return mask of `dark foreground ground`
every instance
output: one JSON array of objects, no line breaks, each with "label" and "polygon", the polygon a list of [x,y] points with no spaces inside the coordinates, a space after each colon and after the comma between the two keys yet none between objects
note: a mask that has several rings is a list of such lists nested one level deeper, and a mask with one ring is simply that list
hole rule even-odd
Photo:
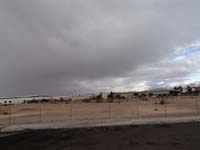
[{"label": "dark foreground ground", "polygon": [[134,125],[130,126],[104,127],[96,128],[74,129],[68,129],[46,130],[38,130],[36,131],[28,130],[15,134],[5,137],[0,137],[0,150],[159,150],[200,150],[200,123],[185,123],[181,124],[149,125],[138,126]]}]

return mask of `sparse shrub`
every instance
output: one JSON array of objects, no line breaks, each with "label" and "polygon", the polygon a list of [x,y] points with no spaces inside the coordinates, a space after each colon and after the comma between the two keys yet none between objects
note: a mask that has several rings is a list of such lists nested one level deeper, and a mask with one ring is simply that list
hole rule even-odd
[{"label": "sparse shrub", "polygon": [[133,94],[135,98],[139,96],[139,94],[137,93],[135,93]]},{"label": "sparse shrub", "polygon": [[64,102],[67,104],[69,103],[72,102],[72,99],[69,99]]},{"label": "sparse shrub", "polygon": [[113,92],[111,90],[110,94],[107,95],[109,96],[107,96],[109,99],[113,99]]},{"label": "sparse shrub", "polygon": [[103,99],[98,99],[94,102],[97,103],[102,103],[103,101]]},{"label": "sparse shrub", "polygon": [[144,101],[148,101],[148,98],[145,97],[141,99]]},{"label": "sparse shrub", "polygon": [[149,95],[147,96],[152,97],[153,95],[153,93],[149,93]]},{"label": "sparse shrub", "polygon": [[161,105],[164,105],[165,103],[164,99],[163,101],[162,99],[160,102]]},{"label": "sparse shrub", "polygon": [[87,98],[89,99],[85,99],[81,101],[84,103],[90,103],[91,101],[91,99]]},{"label": "sparse shrub", "polygon": [[[41,103],[47,103],[51,101],[48,99],[43,99],[42,98]],[[61,101],[63,100],[62,98]]]},{"label": "sparse shrub", "polygon": [[10,113],[6,112],[3,112],[3,115],[8,115]]},{"label": "sparse shrub", "polygon": [[96,99],[100,100],[104,97],[102,97],[102,93],[98,94],[100,95],[97,95]]}]

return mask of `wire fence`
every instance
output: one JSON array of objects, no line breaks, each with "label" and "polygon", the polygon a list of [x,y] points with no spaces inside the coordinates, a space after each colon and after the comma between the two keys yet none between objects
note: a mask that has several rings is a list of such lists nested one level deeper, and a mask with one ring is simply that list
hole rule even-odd
[{"label": "wire fence", "polygon": [[131,119],[144,118],[167,117],[174,117],[191,116],[195,116],[200,114],[199,106],[200,102],[200,97],[196,96],[182,96],[177,97],[169,97],[151,98],[147,98],[143,99],[135,98],[127,100],[114,100],[114,102],[89,103],[77,102],[76,101],[68,103],[58,103],[54,104],[48,103],[26,104],[16,104],[14,105],[10,104],[4,105],[0,105],[0,125],[17,124],[44,122],[68,121],[75,120],[86,120],[84,121],[95,120],[116,119]]}]

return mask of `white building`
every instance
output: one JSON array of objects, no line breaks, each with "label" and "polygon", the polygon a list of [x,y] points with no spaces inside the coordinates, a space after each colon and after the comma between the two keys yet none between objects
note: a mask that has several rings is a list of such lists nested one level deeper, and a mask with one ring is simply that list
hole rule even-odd
[{"label": "white building", "polygon": [[25,102],[34,100],[38,100],[38,101],[46,99],[47,100],[51,98],[48,96],[22,96],[20,97],[0,97],[0,104],[20,104]]}]

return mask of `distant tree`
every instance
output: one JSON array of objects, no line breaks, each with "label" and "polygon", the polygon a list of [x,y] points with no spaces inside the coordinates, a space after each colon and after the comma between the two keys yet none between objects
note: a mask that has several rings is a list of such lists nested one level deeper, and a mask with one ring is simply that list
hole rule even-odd
[{"label": "distant tree", "polygon": [[114,98],[113,93],[111,90],[110,95],[109,93],[107,97],[110,99],[113,99]]},{"label": "distant tree", "polygon": [[192,88],[189,86],[187,86],[187,91],[188,95],[191,95],[192,93]]},{"label": "distant tree", "polygon": [[99,96],[98,94],[96,98],[98,99],[102,99],[102,93],[99,94]]},{"label": "distant tree", "polygon": [[117,94],[116,97],[116,99],[121,99],[121,95]]},{"label": "distant tree", "polygon": [[145,97],[148,96],[144,93],[140,94],[143,96],[141,97]]},{"label": "distant tree", "polygon": [[178,89],[180,93],[181,91],[182,93],[183,89],[180,85],[177,89]]},{"label": "distant tree", "polygon": [[73,102],[72,101],[71,97],[70,99],[68,99],[64,102],[67,103]]},{"label": "distant tree", "polygon": [[153,93],[149,93],[149,96],[152,97],[153,95]]},{"label": "distant tree", "polygon": [[177,90],[177,87],[175,85],[174,90]]},{"label": "distant tree", "polygon": [[87,99],[83,99],[82,102],[85,103],[89,103],[93,100],[89,98],[85,98]]},{"label": "distant tree", "polygon": [[165,97],[169,95],[167,94],[163,94],[164,97],[165,95]]},{"label": "distant tree", "polygon": [[99,103],[103,102],[103,97],[101,92],[100,94],[96,96],[94,100],[96,100],[93,102]]},{"label": "distant tree", "polygon": [[[51,100],[47,99],[42,99],[41,102],[43,103],[47,103]],[[36,101],[36,103],[37,103],[37,102]]]}]

